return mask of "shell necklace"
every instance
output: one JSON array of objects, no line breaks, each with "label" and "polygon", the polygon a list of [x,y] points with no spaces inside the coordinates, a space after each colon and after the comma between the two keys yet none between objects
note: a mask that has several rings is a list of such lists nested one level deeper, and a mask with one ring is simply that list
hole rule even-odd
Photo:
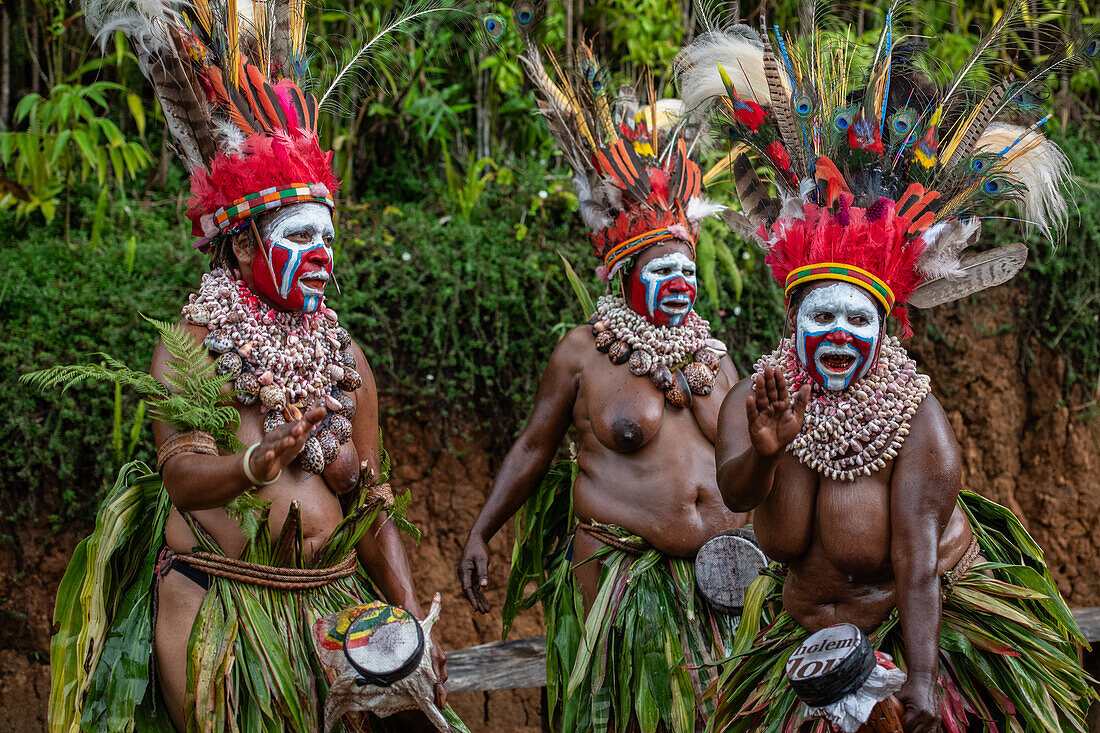
[{"label": "shell necklace", "polygon": [[609,360],[616,365],[627,364],[632,373],[638,376],[649,376],[654,385],[664,393],[668,402],[679,407],[690,407],[692,394],[707,395],[712,391],[721,358],[727,350],[721,341],[710,337],[709,323],[692,310],[678,326],[656,326],[629,307],[620,296],[604,295],[598,299],[596,311],[590,320],[597,350],[608,355]]},{"label": "shell necklace", "polygon": [[818,385],[798,359],[792,338],[784,338],[777,349],[755,363],[754,372],[761,375],[766,365],[781,370],[792,394],[808,382],[814,384],[800,434],[786,447],[800,462],[834,480],[851,481],[861,475],[868,476],[886,466],[887,462],[895,458],[909,431],[911,420],[920,404],[930,391],[930,377],[916,372],[916,365],[895,336],[884,338],[877,361],[865,376],[842,391],[827,390]]},{"label": "shell necklace", "polygon": [[199,292],[189,295],[189,302],[181,311],[188,323],[209,329],[205,345],[214,356],[216,373],[232,375],[238,401],[246,407],[261,402],[265,433],[292,419],[300,419],[303,411],[322,403],[330,412],[311,434],[298,458],[304,470],[318,474],[338,456],[340,445],[350,440],[352,428],[349,418],[354,414],[354,402],[349,394],[363,383],[349,349],[352,338],[339,324],[336,313],[323,305],[316,313],[280,311],[269,307],[240,280],[222,268],[203,275]]}]

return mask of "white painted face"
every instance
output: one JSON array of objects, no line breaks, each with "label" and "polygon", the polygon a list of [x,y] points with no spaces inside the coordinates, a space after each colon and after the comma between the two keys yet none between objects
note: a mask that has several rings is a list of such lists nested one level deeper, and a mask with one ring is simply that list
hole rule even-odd
[{"label": "white painted face", "polygon": [[264,227],[262,234],[270,258],[275,280],[272,284],[265,262],[258,271],[255,262],[253,267],[258,289],[285,309],[313,312],[320,306],[332,271],[333,257],[331,246],[334,234],[331,210],[324,204],[310,202],[279,208]]},{"label": "white painted face", "polygon": [[870,296],[857,286],[848,283],[840,282],[810,291],[800,304],[796,318],[796,349],[800,362],[807,368],[814,380],[827,389],[842,390],[866,374],[877,357],[881,331],[881,320],[878,309]]},{"label": "white painted face", "polygon": [[648,313],[652,320],[658,312],[665,314],[670,325],[678,325],[691,310],[697,293],[696,264],[689,256],[680,252],[673,252],[650,260],[641,268],[638,277],[645,290],[645,301]]}]

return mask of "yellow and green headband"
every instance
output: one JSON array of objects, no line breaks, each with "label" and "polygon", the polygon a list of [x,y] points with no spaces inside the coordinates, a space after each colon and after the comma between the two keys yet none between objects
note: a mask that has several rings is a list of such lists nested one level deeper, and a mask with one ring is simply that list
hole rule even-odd
[{"label": "yellow and green headband", "polygon": [[788,300],[793,289],[799,285],[820,280],[837,280],[851,283],[860,286],[872,294],[885,309],[888,317],[895,304],[894,292],[879,278],[870,272],[854,266],[840,263],[827,262],[802,266],[791,271],[786,278],[784,295]]}]

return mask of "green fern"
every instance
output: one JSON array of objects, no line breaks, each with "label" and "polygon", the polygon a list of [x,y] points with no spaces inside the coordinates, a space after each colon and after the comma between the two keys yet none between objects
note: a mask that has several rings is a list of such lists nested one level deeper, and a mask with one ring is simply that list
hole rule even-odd
[{"label": "green fern", "polygon": [[247,491],[240,494],[224,507],[226,514],[239,524],[241,531],[245,538],[246,546],[252,546],[255,542],[256,538],[262,527],[261,523],[267,519],[271,501],[258,498],[252,491]]},{"label": "green fern", "polygon": [[91,355],[103,359],[99,364],[77,365],[65,365],[25,374],[20,377],[20,382],[43,391],[48,391],[60,386],[62,394],[70,388],[89,380],[117,383],[154,398],[166,398],[170,393],[165,386],[147,373],[132,370],[109,355],[101,352],[97,352]]},{"label": "green fern", "polygon": [[97,353],[101,360],[99,364],[65,365],[26,374],[20,377],[21,383],[46,391],[60,386],[62,392],[86,381],[107,381],[132,389],[148,399],[150,416],[178,430],[197,430],[209,433],[223,450],[234,453],[245,448],[235,434],[239,425],[239,412],[225,401],[233,395],[222,391],[233,378],[229,375],[217,375],[204,347],[182,325],[172,324],[145,317],[156,328],[170,356],[164,376],[167,386],[147,373],[134,370],[109,354]]},{"label": "green fern", "polygon": [[394,494],[394,503],[387,511],[389,519],[393,521],[398,530],[404,533],[413,539],[415,545],[419,545],[421,538],[421,532],[418,527],[407,518],[407,511],[412,501],[412,497],[411,490],[406,490],[403,494]]}]

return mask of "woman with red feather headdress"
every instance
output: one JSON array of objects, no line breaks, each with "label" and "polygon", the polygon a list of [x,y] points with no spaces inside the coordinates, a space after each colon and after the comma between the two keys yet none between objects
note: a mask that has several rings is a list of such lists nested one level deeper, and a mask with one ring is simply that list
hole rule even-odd
[{"label": "woman with red feather headdress", "polygon": [[[905,733],[1017,730],[1082,731],[1092,691],[1078,661],[1077,644],[1084,642],[1035,544],[1009,511],[962,489],[961,455],[952,428],[929,382],[886,326],[892,316],[903,338],[911,332],[906,306],[932,307],[1004,282],[1021,269],[1028,251],[1022,243],[964,254],[978,239],[982,217],[1001,201],[1017,203],[1027,220],[1052,237],[1064,226],[1066,158],[1034,125],[1021,127],[1001,120],[1007,112],[1034,113],[1026,101],[1049,72],[1096,57],[1099,40],[1067,35],[1049,61],[1029,75],[978,86],[970,71],[1010,39],[1026,8],[1015,1],[948,82],[937,86],[923,70],[920,44],[898,31],[903,3],[890,4],[876,48],[860,49],[841,27],[829,28],[824,6],[810,5],[811,26],[795,36],[741,25],[700,35],[679,57],[681,89],[689,108],[714,106],[720,131],[731,143],[732,177],[742,208],[726,218],[739,233],[758,242],[787,301],[786,339],[756,363],[754,376],[731,391],[721,409],[717,446],[718,484],[729,509],[754,512],[754,527],[763,550],[775,561],[749,591],[757,603],[745,612],[732,656],[716,686],[717,710],[708,731],[864,731],[870,707],[852,716],[845,700],[825,705],[802,703],[782,672],[789,657],[811,633],[839,624],[854,624],[904,671],[892,687],[879,686],[872,704],[895,692]],[[764,117],[747,124],[739,112],[751,99]],[[855,687],[872,680],[873,661]],[[762,165],[775,197],[756,171]]]},{"label": "woman with red feather headdress", "polygon": [[[128,464],[102,505],[94,534],[79,547],[59,590],[56,613],[60,628],[51,645],[51,730],[295,730],[467,730],[446,704],[444,655],[431,636],[440,596],[425,619],[398,531],[385,453],[381,450],[376,385],[364,355],[325,300],[333,274],[334,198],[340,185],[317,135],[319,101],[295,83],[304,73],[305,18],[302,0],[222,1],[86,0],[86,21],[102,40],[122,30],[133,44],[192,182],[188,213],[199,248],[211,256],[212,268],[183,309],[180,325],[157,324],[162,336],[153,357],[152,376],[128,372],[128,380],[151,396],[158,456],[155,474],[141,463]],[[344,641],[359,618],[390,620],[418,639],[395,677],[370,686]],[[400,16],[387,31],[440,9],[421,6]]]},{"label": "woman with red feather headdress", "polygon": [[[544,372],[531,419],[504,460],[489,497],[470,532],[459,569],[464,592],[474,609],[487,614],[488,542],[514,513],[522,511],[504,610],[505,634],[516,612],[541,600],[547,629],[547,687],[552,726],[566,731],[663,730],[689,733],[704,721],[712,703],[701,695],[714,670],[706,665],[725,655],[736,619],[709,604],[695,585],[695,555],[714,535],[741,527],[745,517],[724,508],[714,480],[714,439],[718,406],[738,378],[723,343],[710,337],[709,325],[693,309],[696,293],[695,246],[702,220],[721,211],[702,194],[702,175],[693,151],[698,131],[676,99],[658,99],[651,88],[646,107],[628,86],[612,96],[590,46],[581,42],[572,73],[563,71],[553,57],[545,70],[539,48],[528,39],[523,64],[539,95],[542,115],[572,172],[581,216],[588,228],[599,277],[608,284],[588,324],[571,329],[557,345]],[[575,459],[550,466],[569,427],[576,433]],[[523,591],[531,580],[539,583],[539,591],[524,599]],[[516,15],[521,28],[526,24],[521,9]]]}]

